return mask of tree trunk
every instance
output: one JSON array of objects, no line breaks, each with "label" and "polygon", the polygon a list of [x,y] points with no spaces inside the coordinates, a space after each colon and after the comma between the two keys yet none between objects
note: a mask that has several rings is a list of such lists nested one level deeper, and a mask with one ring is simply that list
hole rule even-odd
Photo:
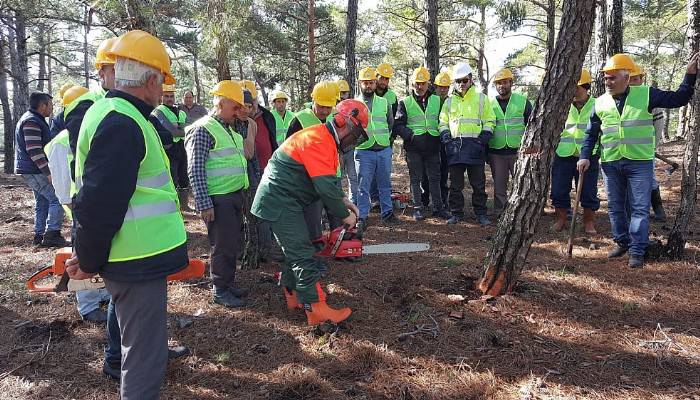
[{"label": "tree trunk", "polygon": [[37,41],[39,53],[37,82],[36,86],[36,90],[43,92],[44,90],[44,85],[46,78],[46,42],[44,25],[40,23],[37,27]]},{"label": "tree trunk", "polygon": [[556,28],[556,4],[555,0],[548,0],[546,14],[547,38],[546,47],[547,45],[547,51],[545,59],[545,65],[549,64],[549,59],[551,58],[554,47],[555,42]]},{"label": "tree trunk", "polygon": [[89,59],[88,55],[90,54],[88,41],[88,37],[90,28],[90,14],[89,7],[85,6],[84,11],[84,21],[85,21],[83,29],[83,71],[85,82],[85,87],[89,89],[90,77],[90,73],[91,67],[89,63]]},{"label": "tree trunk", "polygon": [[219,38],[217,41],[216,51],[217,67],[217,73],[218,81],[231,80],[231,73],[229,64],[228,53],[228,44],[224,43],[223,38]]},{"label": "tree trunk", "polygon": [[52,57],[51,46],[51,31],[50,29],[46,31],[46,43],[47,41],[46,50],[47,54],[46,69],[47,92],[51,94],[53,93],[53,87],[52,60],[51,55]]},{"label": "tree trunk", "polygon": [[[270,108],[269,103],[268,95],[267,91],[265,87],[265,83],[261,78],[259,74],[255,68],[252,68],[252,70],[253,76],[257,84],[260,88],[260,94],[262,95],[264,104],[266,108]],[[254,59],[252,65],[256,65]]]},{"label": "tree trunk", "polygon": [[675,138],[676,140],[681,139],[685,139],[687,134],[688,128],[688,106],[685,106],[679,109],[678,118],[678,124],[676,133]]},{"label": "tree trunk", "polygon": [[623,49],[623,0],[611,0],[610,9],[610,20],[608,26],[608,45],[607,43],[608,56],[624,52]]},{"label": "tree trunk", "polygon": [[607,2],[603,0],[598,3],[595,28],[595,44],[594,63],[591,73],[593,74],[594,80],[592,87],[592,94],[594,97],[598,97],[604,93],[605,89],[602,74],[599,73],[606,62],[608,57],[607,44],[607,30],[608,23],[607,6]]},{"label": "tree trunk", "polygon": [[308,0],[308,49],[309,69],[308,92],[309,98],[311,94],[316,81],[316,66],[315,43],[315,0]]},{"label": "tree trunk", "polygon": [[432,77],[435,77],[440,71],[439,39],[438,22],[438,0],[426,0],[427,12],[427,17],[425,23],[426,37],[425,41],[426,51],[426,65]]},{"label": "tree trunk", "polygon": [[4,138],[3,142],[4,146],[4,163],[3,168],[4,172],[8,174],[13,173],[14,163],[14,121],[9,102],[8,88],[7,84],[8,80],[7,69],[7,48],[8,44],[2,31],[0,29],[0,103],[2,107]]},{"label": "tree trunk", "polygon": [[355,55],[356,41],[357,17],[358,11],[358,0],[348,0],[347,11],[345,50],[346,77],[350,90],[350,98],[354,97],[355,84],[356,80],[356,59]]},{"label": "tree trunk", "polygon": [[198,66],[198,56],[196,51],[194,51],[193,54],[193,73],[195,85],[196,97],[196,102],[201,105],[201,85]]},{"label": "tree trunk", "polygon": [[499,222],[498,228],[485,261],[482,276],[478,284],[479,290],[486,294],[498,295],[512,291],[525,263],[541,213],[547,198],[552,160],[572,100],[582,64],[590,41],[595,12],[595,0],[564,0],[560,29],[554,49],[547,65],[547,71],[522,142],[507,206]]},{"label": "tree trunk", "polygon": [[27,50],[26,21],[26,17],[16,10],[14,20],[15,27],[8,30],[8,40],[10,51],[11,69],[13,93],[13,126],[18,121],[21,116],[29,107],[28,63]]},{"label": "tree trunk", "polygon": [[479,42],[479,45],[476,64],[478,77],[483,94],[488,94],[488,80],[489,78],[488,61],[485,56],[486,36],[487,29],[486,20],[487,9],[484,3],[480,8]]},{"label": "tree trunk", "polygon": [[[694,208],[697,197],[697,180],[698,150],[700,139],[700,97],[695,95],[687,106],[689,110],[688,115],[686,145],[683,162],[681,189],[681,200],[665,249],[668,256],[672,259],[677,260],[682,258],[687,238],[687,230],[694,213]],[[689,56],[696,52],[700,49],[700,0],[688,0],[687,7],[689,27],[688,36],[690,48]],[[700,82],[696,82],[695,87],[696,91],[700,90]]]}]

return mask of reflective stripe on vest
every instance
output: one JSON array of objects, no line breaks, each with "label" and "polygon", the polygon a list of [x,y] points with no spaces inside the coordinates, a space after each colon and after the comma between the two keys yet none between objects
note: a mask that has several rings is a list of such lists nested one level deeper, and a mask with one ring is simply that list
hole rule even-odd
[{"label": "reflective stripe on vest", "polygon": [[433,136],[439,136],[438,128],[440,107],[440,100],[438,96],[432,95],[428,99],[425,111],[423,111],[413,96],[406,97],[403,101],[406,108],[407,120],[407,127],[412,131],[414,135],[422,135],[427,132]]},{"label": "reflective stripe on vest", "polygon": [[512,93],[509,99],[505,114],[496,98],[492,100],[492,108],[496,116],[496,125],[494,131],[494,135],[489,142],[489,148],[500,149],[505,147],[514,148],[519,148],[525,131],[524,113],[527,102],[527,97],[516,93]]},{"label": "reflective stripe on vest", "polygon": [[618,110],[613,97],[607,93],[595,100],[595,111],[601,121],[601,136],[600,141],[602,148],[601,162],[609,162],[624,158],[632,160],[650,160],[654,159],[655,141],[655,132],[653,124],[653,115],[648,111],[649,101],[649,86],[629,86],[629,92],[625,100],[621,116]]},{"label": "reflective stripe on vest", "polygon": [[247,169],[247,162],[243,150],[243,137],[231,128],[226,128],[212,116],[204,116],[191,125],[188,129],[190,130],[202,127],[209,133],[214,140],[214,146],[210,151],[205,164],[208,194],[212,195],[232,193],[249,187]]},{"label": "reflective stripe on vest", "polygon": [[[559,143],[556,149],[556,154],[561,157],[579,156],[583,140],[590,116],[595,100],[591,95],[580,111],[572,104],[570,107],[564,131],[562,131]],[[598,146],[596,145],[593,154],[597,153]]]},{"label": "reflective stripe on vest", "polygon": [[92,140],[99,125],[109,113],[116,112],[130,118],[137,124],[144,139],[145,154],[139,165],[135,190],[131,198],[121,226],[112,241],[108,261],[116,262],[145,258],[168,251],[185,243],[186,235],[184,224],[179,208],[177,193],[170,177],[169,162],[155,128],[141,113],[138,109],[127,100],[116,97],[100,99],[88,109],[83,120],[78,138],[75,167],[76,185],[82,186],[85,161],[89,153]]},{"label": "reflective stripe on vest", "polygon": [[[186,122],[186,113],[180,109],[177,116],[175,114],[168,106],[162,104],[158,106],[157,105],[156,109],[160,110],[171,123],[175,126],[181,129]],[[175,143],[180,141],[184,139],[184,137],[179,137],[173,136],[172,138]]]},{"label": "reflective stripe on vest", "polygon": [[305,129],[311,126],[317,125],[322,123],[318,117],[314,113],[311,109],[303,109],[296,114],[296,117],[303,129]]},{"label": "reflective stripe on vest", "polygon": [[[387,118],[389,110],[389,106],[386,99],[374,94],[372,102],[372,108],[370,114],[369,123],[366,131],[369,139],[356,146],[356,149],[363,150],[371,148],[376,144],[387,148],[390,144],[390,133]],[[362,101],[361,97],[357,99]]]},{"label": "reflective stripe on vest", "polygon": [[447,118],[440,117],[439,131],[449,130],[453,138],[461,137],[466,138],[478,138],[482,130],[491,131],[490,126],[483,126],[481,117],[484,111],[486,97],[483,93],[477,92],[474,86],[467,91],[464,97],[454,94],[448,98],[443,106],[443,112],[447,111]]},{"label": "reflective stripe on vest", "polygon": [[285,111],[284,119],[275,109],[271,113],[275,119],[276,135],[276,140],[278,147],[285,140],[289,126],[295,115],[290,111]]}]

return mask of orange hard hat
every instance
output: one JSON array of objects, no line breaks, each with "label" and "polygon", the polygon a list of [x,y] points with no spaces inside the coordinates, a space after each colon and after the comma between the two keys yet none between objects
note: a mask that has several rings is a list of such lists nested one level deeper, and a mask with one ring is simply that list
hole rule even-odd
[{"label": "orange hard hat", "polygon": [[363,130],[367,128],[369,121],[369,111],[363,102],[355,99],[348,99],[340,102],[336,105],[336,114],[339,115],[348,117],[355,123],[362,126]]}]

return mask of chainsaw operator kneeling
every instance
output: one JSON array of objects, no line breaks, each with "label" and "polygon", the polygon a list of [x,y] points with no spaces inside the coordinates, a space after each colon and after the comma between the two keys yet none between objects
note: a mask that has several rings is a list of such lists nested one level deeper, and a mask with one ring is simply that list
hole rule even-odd
[{"label": "chainsaw operator kneeling", "polygon": [[315,255],[316,250],[311,241],[303,213],[304,207],[320,199],[328,211],[350,226],[355,226],[358,210],[337,184],[337,173],[339,165],[339,153],[350,151],[360,138],[365,139],[369,116],[368,108],[361,102],[356,100],[345,100],[337,104],[337,113],[330,121],[301,130],[287,139],[272,156],[266,168],[250,211],[260,218],[271,222],[272,229],[285,255],[285,261],[281,276],[281,282],[289,310],[303,308],[306,312],[308,323],[313,325],[329,321],[336,323],[346,320],[352,312],[349,308],[333,309],[326,304],[326,296],[319,281],[323,269]]}]

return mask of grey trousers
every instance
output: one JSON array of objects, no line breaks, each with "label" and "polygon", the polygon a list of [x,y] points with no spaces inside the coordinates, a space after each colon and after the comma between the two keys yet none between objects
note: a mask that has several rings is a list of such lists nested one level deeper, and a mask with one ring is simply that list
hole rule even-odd
[{"label": "grey trousers", "polygon": [[234,287],[237,257],[241,247],[241,232],[243,213],[243,193],[239,191],[233,193],[210,196],[214,205],[215,220],[207,224],[208,236],[212,250],[210,262],[210,274],[215,288],[224,290],[230,287]]},{"label": "grey trousers", "polygon": [[354,150],[353,150],[341,155],[342,159],[342,175],[341,179],[348,179],[349,196],[349,200],[356,204],[359,194],[359,182],[356,169],[354,157]]},{"label": "grey trousers", "polygon": [[423,204],[422,197],[421,181],[424,175],[427,175],[430,195],[434,204],[436,209],[439,210],[443,203],[441,195],[440,181],[441,177],[440,162],[440,156],[439,152],[432,154],[425,154],[414,151],[406,151],[406,159],[408,167],[411,191],[414,209],[421,209]]},{"label": "grey trousers", "polygon": [[488,154],[488,161],[491,169],[494,186],[494,200],[493,215],[500,215],[503,211],[507,202],[507,196],[509,179],[514,173],[514,167],[518,157],[517,154],[507,154],[502,155],[498,154]]},{"label": "grey trousers", "polygon": [[167,290],[166,277],[158,279],[139,282],[119,282],[105,279],[106,287],[112,297],[121,337],[121,383],[120,392],[122,400],[143,400],[158,399],[160,388],[166,372],[168,355],[167,314]]}]

